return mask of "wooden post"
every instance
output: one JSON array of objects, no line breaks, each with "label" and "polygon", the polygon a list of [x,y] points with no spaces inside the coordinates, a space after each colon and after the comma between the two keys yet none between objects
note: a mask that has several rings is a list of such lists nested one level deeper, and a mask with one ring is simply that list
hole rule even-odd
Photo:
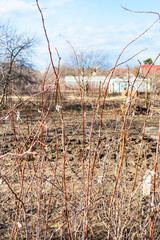
[{"label": "wooden post", "polygon": [[145,95],[145,107],[148,108],[148,81],[146,81]]},{"label": "wooden post", "polygon": [[[99,110],[100,102],[100,97],[98,103],[97,108],[97,112]],[[99,83],[99,94],[101,90],[101,80]]]},{"label": "wooden post", "polygon": [[55,107],[57,105],[58,97],[58,83],[56,83],[56,87],[55,100]]}]

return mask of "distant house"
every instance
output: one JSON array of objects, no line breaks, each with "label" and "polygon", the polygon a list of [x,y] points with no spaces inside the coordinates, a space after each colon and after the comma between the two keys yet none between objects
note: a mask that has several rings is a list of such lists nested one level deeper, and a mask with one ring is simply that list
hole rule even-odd
[{"label": "distant house", "polygon": [[128,73],[128,69],[126,68],[116,68],[114,71],[114,72],[113,76],[116,77],[123,77],[127,75]]},{"label": "distant house", "polygon": [[160,77],[160,65],[152,65],[152,67],[149,65],[141,65],[141,73],[146,74],[150,67],[151,67],[150,73],[148,74],[152,74],[150,75],[155,76]]},{"label": "distant house", "polygon": [[[110,93],[119,93],[124,91],[125,90],[130,90],[133,84],[133,91],[138,89],[139,92],[145,92],[146,86],[146,81],[148,84],[148,91],[150,91],[150,79],[146,79],[144,80],[141,78],[137,78],[136,81],[135,81],[135,77],[134,75],[130,75],[129,78],[127,77],[122,78],[118,77],[112,77],[109,84],[108,91]],[[108,83],[109,77],[107,78],[104,76],[94,76],[90,78],[84,77],[83,82],[88,81],[90,90],[98,90],[100,85],[104,88],[106,87]],[[70,76],[66,76],[65,79],[65,85],[67,89],[78,89],[78,77]],[[80,82],[82,79],[83,78],[80,78]]]},{"label": "distant house", "polygon": [[146,83],[147,81],[148,91],[150,91],[150,80],[148,79],[143,80],[142,78],[137,78],[135,82],[135,77],[134,75],[130,75],[129,79],[128,77],[122,79],[122,78],[115,77],[117,78],[111,78],[111,80],[109,86],[109,92],[112,93],[116,93],[121,92],[125,90],[131,90],[131,87],[135,92],[138,88],[138,92],[145,92],[146,87]]}]

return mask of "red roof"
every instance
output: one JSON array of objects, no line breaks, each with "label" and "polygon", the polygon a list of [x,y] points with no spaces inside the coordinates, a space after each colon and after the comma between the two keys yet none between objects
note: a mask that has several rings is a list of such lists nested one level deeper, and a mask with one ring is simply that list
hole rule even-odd
[{"label": "red roof", "polygon": [[[158,71],[159,73],[160,69],[160,65],[154,65],[151,67],[151,71],[157,72]],[[141,65],[141,69],[143,70],[147,70],[146,71],[150,68],[150,65]]]},{"label": "red roof", "polygon": [[127,74],[128,70],[127,68],[116,68],[114,72],[115,75],[119,75],[123,76]]}]

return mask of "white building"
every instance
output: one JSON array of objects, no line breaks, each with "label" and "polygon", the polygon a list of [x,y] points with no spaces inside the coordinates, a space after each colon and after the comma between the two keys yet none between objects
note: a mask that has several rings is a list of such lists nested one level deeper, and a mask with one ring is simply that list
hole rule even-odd
[{"label": "white building", "polygon": [[[136,80],[134,75],[130,75],[128,79],[128,77],[121,78],[117,77],[113,78],[110,79],[108,92],[111,93],[118,93],[128,89],[130,90],[133,85],[133,90],[137,90],[137,88],[139,92],[145,92],[147,86],[149,92],[150,90],[150,79],[146,79],[138,78]],[[84,76],[83,80],[86,84],[87,80],[89,84],[89,89],[99,89],[100,84],[104,89],[107,85],[109,80],[109,77],[106,78],[105,76],[94,76],[90,78]],[[65,83],[67,88],[73,88],[71,89],[78,88],[79,79],[76,75],[76,77],[72,76],[66,76],[65,79]],[[82,81],[82,77],[80,77],[80,81]]]}]

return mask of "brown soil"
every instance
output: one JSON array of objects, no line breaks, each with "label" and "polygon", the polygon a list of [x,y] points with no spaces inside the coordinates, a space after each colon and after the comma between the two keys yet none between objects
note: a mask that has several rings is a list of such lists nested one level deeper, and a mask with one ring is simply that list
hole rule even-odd
[{"label": "brown soil", "polygon": [[[1,120],[0,136],[1,160],[0,209],[0,239],[7,239],[28,239],[51,239],[68,239],[65,211],[63,184],[63,160],[63,153],[61,119],[60,113],[52,107],[44,120],[43,118],[47,112],[48,107],[44,107],[44,115],[40,113],[39,101],[30,101],[10,113],[10,118]],[[136,105],[144,105],[143,99],[139,99],[133,104],[126,121],[126,132],[125,151],[119,181],[116,189],[110,217],[109,214],[110,204],[122,154],[123,133],[122,129],[124,114],[127,108],[126,99],[121,97],[107,98],[104,109],[100,143],[98,147],[92,183],[89,181],[89,204],[88,227],[89,239],[106,239],[110,228],[110,239],[149,239],[151,208],[152,195],[143,196],[143,176],[148,170],[153,171],[155,163],[157,141],[150,132],[144,130],[150,127],[157,127],[157,136],[158,132],[159,111],[152,106],[152,110],[149,114],[136,112]],[[65,154],[66,158],[65,173],[67,206],[70,222],[70,227],[72,239],[83,239],[85,220],[88,170],[90,175],[99,133],[102,101],[96,113],[93,125],[93,130],[90,147],[89,143],[95,100],[95,96],[90,96],[84,101],[85,123],[85,138],[84,169],[83,173],[83,142],[82,117],[80,99],[65,96],[63,100],[63,111],[65,131]],[[153,228],[153,239],[160,239],[160,218],[158,214],[159,208],[158,186],[159,178],[157,173],[156,182],[155,208]],[[134,191],[132,191],[136,168],[138,158],[139,158],[138,171]],[[1,117],[5,116],[8,111],[2,110]],[[45,235],[47,211],[48,228]],[[19,111],[21,120],[17,120],[17,111]],[[130,211],[129,206],[132,195],[132,201]],[[34,143],[32,150],[28,148]],[[16,157],[15,153],[23,154]],[[20,222],[21,227],[17,226]]]}]

